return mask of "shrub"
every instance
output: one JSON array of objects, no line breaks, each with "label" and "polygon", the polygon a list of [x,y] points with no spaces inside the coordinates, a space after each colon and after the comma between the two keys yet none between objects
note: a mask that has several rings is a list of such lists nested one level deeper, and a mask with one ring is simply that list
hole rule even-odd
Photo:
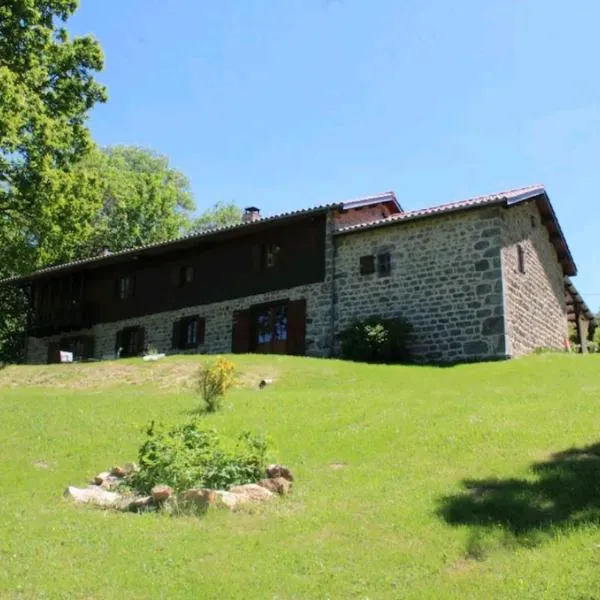
[{"label": "shrub", "polygon": [[266,458],[268,443],[265,438],[245,432],[234,442],[228,440],[222,441],[215,430],[203,428],[200,417],[196,417],[184,423],[169,429],[152,422],[146,432],[147,438],[140,448],[138,456],[139,470],[131,479],[131,486],[142,493],[148,493],[154,485],[162,484],[171,486],[176,492],[194,487],[226,488],[233,485],[255,482],[263,476],[266,466]]},{"label": "shrub", "polygon": [[220,357],[213,362],[200,367],[197,378],[198,390],[202,397],[205,404],[205,410],[208,412],[215,412],[219,410],[222,398],[228,390],[233,385],[235,378],[235,365],[231,362]]},{"label": "shrub", "polygon": [[409,346],[411,338],[412,326],[402,318],[393,318],[385,319],[373,316],[363,320],[357,320],[341,333],[342,351],[344,357],[353,360],[368,362],[376,362],[385,363],[404,362],[410,359],[410,353]]}]

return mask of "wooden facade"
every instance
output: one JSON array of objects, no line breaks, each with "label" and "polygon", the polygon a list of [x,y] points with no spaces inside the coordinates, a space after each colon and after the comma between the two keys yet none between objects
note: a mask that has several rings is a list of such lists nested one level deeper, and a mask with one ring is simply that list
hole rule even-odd
[{"label": "wooden facade", "polygon": [[[281,222],[265,223],[258,227],[192,238],[165,247],[152,248],[126,257],[109,257],[91,266],[72,266],[53,275],[49,273],[32,282],[32,312],[30,335],[41,337],[65,333],[65,338],[49,351],[54,358],[58,350],[70,349],[75,343],[68,333],[103,323],[110,323],[178,309],[236,299],[323,281],[325,276],[326,213],[322,212]],[[266,346],[257,342],[258,328],[261,307],[254,307],[234,316],[233,352],[262,351],[304,354],[305,305],[297,302],[285,302],[271,310],[272,327],[274,332],[272,340],[265,332]],[[195,325],[179,322],[173,324],[173,349],[186,349],[203,342],[205,323],[199,316]],[[145,332],[128,330],[119,331],[115,343],[115,352],[122,357],[141,353],[144,346]],[[280,330],[285,323],[285,339],[276,339],[276,329]],[[85,354],[91,355],[93,346],[87,341]]]}]

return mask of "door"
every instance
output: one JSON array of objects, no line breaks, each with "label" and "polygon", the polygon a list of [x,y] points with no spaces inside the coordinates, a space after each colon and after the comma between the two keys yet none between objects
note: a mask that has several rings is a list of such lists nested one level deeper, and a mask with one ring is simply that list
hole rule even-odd
[{"label": "door", "polygon": [[283,354],[287,353],[288,329],[288,302],[270,305],[254,308],[253,315],[253,333],[254,351],[258,353]]}]

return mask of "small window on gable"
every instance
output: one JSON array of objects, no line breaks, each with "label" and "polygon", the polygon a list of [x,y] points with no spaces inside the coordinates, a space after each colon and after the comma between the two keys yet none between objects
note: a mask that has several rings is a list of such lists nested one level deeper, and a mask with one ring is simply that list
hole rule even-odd
[{"label": "small window on gable", "polygon": [[518,269],[519,273],[524,274],[525,274],[525,253],[524,249],[522,245],[518,244],[517,247]]},{"label": "small window on gable", "polygon": [[537,223],[535,215],[531,215],[530,220],[532,229],[533,227],[534,229],[537,225]]},{"label": "small window on gable", "polygon": [[378,254],[377,259],[377,272],[379,277],[385,277],[391,275],[391,257],[389,252]]},{"label": "small window on gable", "polygon": [[195,274],[195,270],[193,266],[181,266],[179,281],[180,286],[184,286],[193,282]]},{"label": "small window on gable", "polygon": [[191,316],[174,322],[173,327],[173,337],[172,344],[174,349],[188,349],[195,348],[204,343],[205,323],[205,319],[197,316]]},{"label": "small window on gable", "polygon": [[375,271],[375,257],[372,255],[367,255],[360,257],[360,275],[366,275],[373,274]]},{"label": "small window on gable", "polygon": [[116,292],[119,299],[124,300],[129,298],[133,296],[134,290],[134,278],[131,276],[125,276],[118,279],[117,284],[117,288]]}]

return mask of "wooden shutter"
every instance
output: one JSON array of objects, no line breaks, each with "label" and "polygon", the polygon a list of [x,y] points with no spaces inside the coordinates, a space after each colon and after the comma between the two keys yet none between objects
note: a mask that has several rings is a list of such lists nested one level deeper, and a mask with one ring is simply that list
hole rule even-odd
[{"label": "wooden shutter", "polygon": [[289,302],[288,307],[288,340],[287,353],[294,355],[305,355],[306,351],[305,335],[306,325],[306,299],[302,299]]},{"label": "wooden shutter", "polygon": [[172,284],[177,287],[179,287],[181,282],[181,267],[177,266],[173,266],[171,270],[171,276]]},{"label": "wooden shutter", "polygon": [[[115,354],[118,355],[119,348],[123,347],[123,340],[124,342],[123,335],[123,330],[119,330],[116,334],[115,345]],[[127,352],[125,348],[123,348],[123,349],[125,353]]]},{"label": "wooden shutter", "polygon": [[180,349],[180,338],[181,320],[176,320],[173,322],[172,339],[172,349]]},{"label": "wooden shutter", "polygon": [[237,353],[248,353],[250,350],[250,314],[248,310],[243,310],[239,311],[235,311],[233,315],[232,340],[232,352]]},{"label": "wooden shutter", "polygon": [[60,363],[59,347],[59,343],[55,342],[48,343],[47,356],[47,363],[49,364]]},{"label": "wooden shutter", "polygon": [[255,243],[252,248],[253,269],[256,271],[260,271],[263,266],[263,245],[259,244],[260,243]]},{"label": "wooden shutter", "polygon": [[94,343],[95,341],[93,336],[83,336],[83,357],[81,358],[88,359],[94,357]]},{"label": "wooden shutter", "polygon": [[135,333],[136,336],[135,355],[139,355],[143,353],[145,348],[145,343],[146,333],[144,327],[138,327]]},{"label": "wooden shutter", "polygon": [[197,317],[197,345],[201,345],[204,344],[205,340],[205,318],[201,317]]}]

